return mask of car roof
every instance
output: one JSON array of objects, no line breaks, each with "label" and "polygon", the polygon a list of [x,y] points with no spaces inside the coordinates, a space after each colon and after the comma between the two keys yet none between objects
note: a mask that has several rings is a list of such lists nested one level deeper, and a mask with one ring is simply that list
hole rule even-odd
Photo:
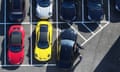
[{"label": "car roof", "polygon": [[12,32],[10,38],[10,44],[21,44],[22,36],[21,37],[21,32],[14,31],[16,32]]},{"label": "car roof", "polygon": [[75,42],[74,42],[70,40],[61,40],[61,44],[60,55],[60,59],[65,60],[70,60],[71,58],[74,45]]},{"label": "car roof", "polygon": [[47,32],[40,32],[40,36],[39,40],[42,42],[47,42]]}]

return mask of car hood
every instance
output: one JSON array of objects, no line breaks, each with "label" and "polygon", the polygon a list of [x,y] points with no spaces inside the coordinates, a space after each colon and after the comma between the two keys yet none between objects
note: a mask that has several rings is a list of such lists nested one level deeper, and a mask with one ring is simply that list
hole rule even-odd
[{"label": "car hood", "polygon": [[35,50],[35,54],[36,58],[42,61],[42,60],[46,60],[50,58],[51,56],[51,47],[44,49],[43,49],[36,47]]},{"label": "car hood", "polygon": [[41,7],[41,6],[37,4],[36,11],[37,16],[36,14],[36,16],[43,19],[50,18],[48,17],[52,16],[52,4],[49,5],[51,6],[45,7]]},{"label": "car hood", "polygon": [[8,59],[11,64],[20,64],[22,61],[24,57],[24,50],[23,49],[19,52],[13,52],[9,50],[8,53]]}]

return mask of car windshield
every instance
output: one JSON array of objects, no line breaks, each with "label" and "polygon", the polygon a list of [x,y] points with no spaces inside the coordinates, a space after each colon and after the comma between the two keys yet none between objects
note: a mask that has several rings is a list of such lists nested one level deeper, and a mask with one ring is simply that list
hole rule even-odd
[{"label": "car windshield", "polygon": [[92,10],[101,10],[102,8],[102,4],[101,3],[89,2],[88,3],[88,8]]},{"label": "car windshield", "polygon": [[10,42],[9,40],[10,44],[9,42],[10,46],[11,51],[20,51],[21,49],[22,40],[22,36],[20,32],[14,31],[16,32],[12,32],[10,38]]},{"label": "car windshield", "polygon": [[11,0],[12,8],[16,10],[16,9],[19,10],[21,9],[21,0]]},{"label": "car windshield", "polygon": [[37,3],[42,7],[48,7],[50,4],[50,0],[37,0]]},{"label": "car windshield", "polygon": [[12,45],[11,47],[10,45],[10,50],[14,52],[18,52],[22,49],[20,45]]},{"label": "car windshield", "polygon": [[44,48],[48,48],[49,45],[47,37],[48,31],[48,26],[47,25],[43,25],[40,27],[40,31],[38,32],[39,36],[38,39],[39,39],[38,43],[38,47],[41,48],[46,49]]}]

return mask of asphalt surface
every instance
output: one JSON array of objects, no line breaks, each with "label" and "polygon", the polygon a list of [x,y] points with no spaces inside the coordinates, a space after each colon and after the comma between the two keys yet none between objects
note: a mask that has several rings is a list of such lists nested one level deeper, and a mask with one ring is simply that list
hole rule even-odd
[{"label": "asphalt surface", "polygon": [[[35,37],[34,30],[38,20],[39,22],[39,19],[35,17],[35,2],[32,0],[26,0],[26,15],[25,19],[22,23],[23,26],[25,30],[25,57],[22,66],[8,66],[7,61],[4,59],[8,58],[6,57],[7,43],[7,33],[10,25],[15,24],[13,23],[8,21],[7,17],[5,17],[5,15],[7,16],[7,7],[5,10],[4,7],[5,7],[4,2],[8,0],[0,0],[0,45],[1,43],[0,50],[0,71],[3,72],[47,72],[120,72],[120,68],[119,70],[120,64],[120,51],[119,53],[120,47],[119,48],[120,38],[120,22],[119,24],[120,18],[120,12],[116,11],[114,7],[114,0],[110,0],[110,3],[108,3],[109,1],[108,0],[104,0],[104,3],[105,17],[100,24],[96,24],[99,22],[89,22],[87,19],[87,10],[86,3],[88,2],[82,0],[77,2],[78,4],[79,2],[78,9],[79,9],[78,13],[78,17],[76,21],[70,26],[63,22],[62,20],[63,23],[57,23],[62,21],[60,20],[59,17],[59,9],[60,3],[61,2],[57,3],[57,0],[54,3],[54,10],[53,14],[54,14],[51,20],[55,23],[51,24],[53,25],[53,49],[52,53],[53,53],[52,59],[48,62],[47,66],[42,66],[43,64],[34,60],[33,57],[33,53],[35,41]],[[80,54],[82,55],[82,60],[79,59],[79,56],[76,60],[72,69],[66,70],[57,68],[56,66],[50,66],[51,64],[55,65],[55,50],[54,46],[56,43],[57,35],[59,35],[61,31],[67,28],[71,28],[70,27],[75,30],[78,34],[78,38],[77,40],[78,44],[85,48],[80,50]],[[6,7],[8,6],[7,2],[6,2],[7,6]],[[57,9],[58,11],[55,10]],[[58,10],[57,8],[58,6]]]}]

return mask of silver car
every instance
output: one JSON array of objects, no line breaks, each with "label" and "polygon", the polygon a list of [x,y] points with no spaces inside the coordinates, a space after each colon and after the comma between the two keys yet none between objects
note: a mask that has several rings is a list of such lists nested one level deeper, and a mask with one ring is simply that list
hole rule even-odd
[{"label": "silver car", "polygon": [[36,0],[36,16],[41,19],[47,19],[51,17],[52,16],[53,2],[52,0]]}]

